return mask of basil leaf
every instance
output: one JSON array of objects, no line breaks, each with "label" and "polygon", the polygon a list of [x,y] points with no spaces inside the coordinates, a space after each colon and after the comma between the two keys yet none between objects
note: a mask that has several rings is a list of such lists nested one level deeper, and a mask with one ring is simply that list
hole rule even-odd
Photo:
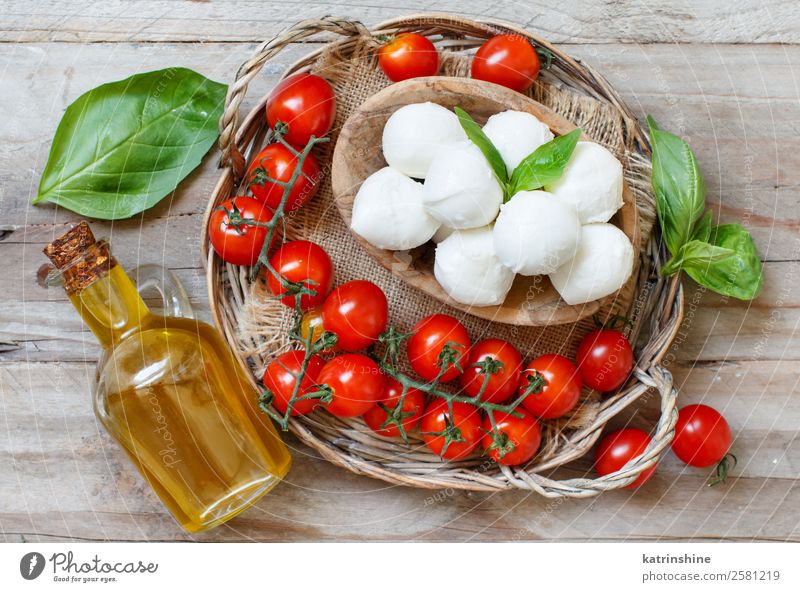
[{"label": "basil leaf", "polygon": [[702,218],[697,222],[692,239],[704,242],[708,242],[712,228],[712,215],[711,211],[706,211]]},{"label": "basil leaf", "polygon": [[706,189],[695,157],[688,145],[679,137],[659,129],[653,118],[648,116],[652,149],[652,184],[656,199],[656,205],[664,239],[668,248],[673,255],[692,237],[696,222],[705,209],[705,199]]},{"label": "basil leaf", "polygon": [[[683,270],[698,283],[721,294],[743,300],[749,300],[757,297],[763,287],[762,266],[753,240],[749,233],[739,224],[724,224],[714,227],[711,231],[708,247],[703,249],[712,257],[697,256],[685,257],[681,265]],[[699,241],[692,241],[685,246],[694,252],[695,247],[689,247]]]},{"label": "basil leaf", "polygon": [[460,123],[468,138],[480,149],[490,166],[499,183],[503,186],[504,190],[508,181],[508,176],[505,162],[497,149],[482,129],[467,112],[459,107],[455,107],[454,110],[459,119]]},{"label": "basil leaf", "polygon": [[532,153],[523,159],[514,170],[510,181],[509,198],[520,191],[531,191],[542,187],[559,179],[562,175],[570,159],[582,132],[579,127],[567,134],[558,137],[540,146]]},{"label": "basil leaf", "polygon": [[127,79],[102,85],[84,94],[68,107],[57,129],[34,203],[52,202],[84,216],[110,220],[128,218],[152,206],[174,190],[178,183],[197,167],[218,136],[218,122],[223,106],[227,87],[184,67],[168,69],[135,75]]},{"label": "basil leaf", "polygon": [[731,249],[714,245],[702,240],[691,240],[683,245],[676,255],[665,264],[661,271],[662,275],[671,275],[679,271],[683,267],[690,264],[698,268],[715,262],[723,260],[735,254],[735,252]]}]

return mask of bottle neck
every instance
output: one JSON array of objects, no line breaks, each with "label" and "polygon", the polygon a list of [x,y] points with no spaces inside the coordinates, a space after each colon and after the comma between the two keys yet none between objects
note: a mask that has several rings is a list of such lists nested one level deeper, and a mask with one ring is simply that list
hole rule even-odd
[{"label": "bottle neck", "polygon": [[133,283],[111,254],[110,247],[105,240],[96,240],[87,222],[83,221],[47,245],[43,251],[55,266],[54,276],[61,280],[71,301],[104,348],[110,348],[137,328],[142,326],[150,313]]},{"label": "bottle neck", "polygon": [[88,285],[69,295],[70,299],[87,325],[105,349],[109,349],[128,335],[143,325],[150,312],[133,283],[122,267],[114,262],[110,268]]}]

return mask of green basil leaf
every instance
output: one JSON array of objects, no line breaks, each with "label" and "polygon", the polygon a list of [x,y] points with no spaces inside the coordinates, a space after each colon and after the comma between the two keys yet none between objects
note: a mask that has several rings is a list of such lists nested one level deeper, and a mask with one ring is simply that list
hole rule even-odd
[{"label": "green basil leaf", "polygon": [[706,189],[695,156],[687,144],[681,138],[659,129],[652,117],[648,116],[652,149],[652,184],[656,199],[657,211],[666,245],[674,256],[693,235],[695,224],[704,211]]},{"label": "green basil leaf", "polygon": [[531,191],[542,187],[559,179],[562,175],[573,153],[582,132],[579,127],[567,134],[558,137],[540,146],[532,153],[523,159],[515,169],[512,174],[509,193],[510,197],[521,191]]},{"label": "green basil leaf", "polygon": [[459,107],[455,107],[454,110],[459,119],[460,123],[468,138],[480,149],[490,166],[495,176],[504,189],[508,181],[508,176],[505,162],[497,149],[482,129],[467,112]]},{"label": "green basil leaf", "polygon": [[723,260],[735,254],[733,250],[728,248],[717,246],[701,240],[691,240],[683,245],[676,255],[671,258],[664,266],[661,271],[662,275],[671,275],[687,265],[692,265],[698,268],[708,264]]},{"label": "green basil leaf", "polygon": [[712,215],[711,211],[706,211],[699,221],[697,222],[692,239],[704,242],[708,242],[712,228]]},{"label": "green basil leaf", "polygon": [[[749,300],[757,297],[763,286],[762,265],[753,240],[749,233],[740,224],[724,224],[714,227],[711,231],[707,253],[721,254],[723,250],[729,252],[723,256],[703,257],[685,257],[681,265],[682,269],[698,283],[718,293],[744,300]],[[691,241],[687,246],[699,241]]]},{"label": "green basil leaf", "polygon": [[52,202],[84,216],[110,220],[128,218],[152,206],[174,190],[178,183],[197,167],[218,136],[218,122],[223,106],[227,87],[184,67],[168,69],[135,75],[127,79],[102,85],[84,94],[68,107],[57,129],[34,203]]}]

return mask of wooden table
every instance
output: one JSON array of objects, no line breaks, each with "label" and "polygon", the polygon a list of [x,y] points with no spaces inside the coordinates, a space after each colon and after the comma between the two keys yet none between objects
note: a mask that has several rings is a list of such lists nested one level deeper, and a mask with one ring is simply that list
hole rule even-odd
[{"label": "wooden table", "polygon": [[[6,541],[101,540],[274,540],[800,540],[800,408],[798,404],[800,295],[800,85],[800,7],[784,0],[684,1],[617,1],[514,2],[395,0],[350,3],[285,0],[278,2],[190,2],[158,0],[86,2],[7,0],[0,9],[0,106],[0,279],[0,528]],[[687,282],[687,319],[667,359],[684,403],[703,401],[723,411],[732,425],[739,464],[727,485],[706,488],[707,470],[688,469],[667,453],[655,478],[639,493],[612,492],[590,500],[549,500],[521,492],[487,495],[393,487],[334,468],[289,437],[297,462],[286,483],[241,517],[207,535],[188,536],[170,519],[153,493],[97,424],[91,412],[90,391],[98,349],[61,290],[45,288],[37,273],[45,262],[40,248],[79,217],[51,206],[30,206],[56,125],[65,107],[88,88],[142,71],[181,64],[226,83],[257,44],[298,19],[332,13],[358,18],[370,25],[399,13],[434,9],[513,20],[537,31],[604,73],[638,114],[652,113],[665,128],[685,135],[697,153],[708,187],[708,202],[721,220],[741,222],[753,232],[765,263],[766,289],[754,303],[728,302]],[[198,310],[208,312],[198,239],[203,209],[216,178],[214,153],[177,191],[142,217],[94,227],[110,238],[126,268],[145,262],[165,263],[179,275]],[[284,67],[310,49],[306,43],[286,51],[256,82],[250,97],[266,92]],[[653,426],[659,414],[653,398],[616,422]]]}]

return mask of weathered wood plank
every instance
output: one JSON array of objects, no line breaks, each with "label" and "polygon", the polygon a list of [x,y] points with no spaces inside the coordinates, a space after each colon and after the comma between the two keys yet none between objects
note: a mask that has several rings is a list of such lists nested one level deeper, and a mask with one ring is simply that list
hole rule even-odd
[{"label": "weathered wood plank", "polygon": [[[723,220],[744,222],[753,232],[763,257],[769,260],[786,260],[796,257],[793,246],[800,222],[795,214],[800,203],[800,140],[796,129],[800,120],[800,106],[794,97],[793,67],[800,59],[800,47],[693,46],[690,65],[683,49],[671,46],[575,45],[567,49],[604,72],[639,114],[652,113],[664,127],[687,135],[700,160],[709,189],[709,203]],[[29,106],[26,112],[16,110],[0,126],[0,222],[4,241],[27,242],[26,237],[14,236],[31,225],[62,224],[78,218],[73,214],[50,205],[29,205],[48,155],[49,143],[63,109],[82,92],[104,81],[121,78],[131,73],[178,64],[193,67],[215,79],[227,80],[252,49],[249,44],[91,45],[80,47],[81,68],[63,62],[58,44],[16,46],[0,46],[0,69],[11,73],[11,84],[0,86],[0,101]],[[218,177],[214,151],[173,195],[145,214],[145,221],[201,212]],[[292,47],[254,83],[250,103],[266,92],[286,65],[306,51],[306,47]],[[115,228],[138,229],[144,218],[137,217],[130,221],[115,224]]]},{"label": "weathered wood plank", "polygon": [[[58,44],[44,46],[28,45],[0,45],[0,67],[13,78],[12,83],[0,85],[0,102],[27,106],[27,110],[16,110],[14,115],[0,124],[0,134],[5,141],[0,153],[0,229],[17,229],[34,224],[57,224],[77,219],[74,214],[51,205],[36,207],[30,205],[31,198],[36,194],[40,176],[47,160],[52,137],[65,108],[81,94],[104,82],[124,78],[136,72],[148,71],[178,65],[194,68],[214,80],[229,81],[238,67],[253,50],[249,45],[103,45],[83,45],[75,54],[74,61],[65,62]],[[186,179],[172,198],[168,197],[146,213],[147,219],[202,212],[218,177],[216,173],[217,152],[212,152],[198,169]],[[253,84],[251,97],[245,109],[249,110],[258,98],[265,93],[292,59],[301,57],[304,48],[290,48],[278,66],[270,65]],[[142,222],[142,217],[138,216],[121,224],[139,227]]]},{"label": "weathered wood plank", "polygon": [[[164,513],[158,500],[92,418],[89,392],[94,368],[88,364],[0,364],[3,413],[10,421],[7,438],[0,442],[0,526],[8,539],[24,536],[29,540],[67,539],[204,540],[607,540],[651,538],[761,538],[798,540],[799,515],[789,510],[800,504],[800,445],[795,436],[800,411],[788,404],[795,377],[787,362],[754,362],[699,369],[676,368],[676,379],[684,383],[685,403],[701,400],[725,411],[737,437],[735,450],[741,460],[734,479],[724,486],[711,489],[704,486],[708,471],[686,468],[668,454],[654,480],[638,493],[613,492],[591,501],[551,501],[523,492],[481,495],[450,491],[436,492],[393,487],[334,468],[291,438],[288,443],[295,451],[295,466],[283,486],[230,525],[197,537],[186,536]],[[651,426],[653,399],[633,414],[633,424]],[[564,473],[578,476],[590,470],[585,460]],[[614,425],[628,422],[628,418],[617,418]]]},{"label": "weathered wood plank", "polygon": [[[680,363],[746,360],[800,360],[800,342],[796,339],[800,331],[800,291],[796,288],[800,274],[800,261],[769,263],[765,265],[765,290],[759,298],[752,302],[728,300],[699,287],[687,278],[685,284],[687,289],[685,321],[666,359]],[[0,361],[80,361],[96,358],[99,352],[92,336],[86,329],[60,288],[45,289],[36,283],[36,271],[44,262],[39,256],[40,247],[19,246],[0,250],[21,262],[8,267],[11,278],[16,278],[0,296]],[[176,274],[185,286],[195,308],[202,317],[209,314],[202,269],[188,267],[176,269]],[[121,261],[129,268],[141,261],[175,264],[171,249],[166,249],[163,257],[157,242],[153,245],[129,252],[121,248]],[[27,249],[33,252],[22,259],[17,255]],[[0,258],[0,274],[5,266]],[[135,240],[139,235],[129,235]]]},{"label": "weathered wood plank", "polygon": [[369,3],[338,0],[303,2],[297,0],[260,2],[225,1],[201,2],[158,0],[139,0],[135,3],[114,0],[100,3],[42,1],[34,3],[15,0],[4,3],[0,29],[0,40],[35,42],[49,41],[84,42],[113,41],[259,41],[298,20],[332,14],[349,17],[370,24],[399,15],[433,10],[458,13],[466,17],[485,17],[513,21],[545,35],[557,42],[682,42],[749,43],[796,42],[800,36],[800,13],[794,3],[777,0],[743,0],[734,4],[719,0],[688,4],[679,0],[664,0],[654,9],[650,4],[629,0],[623,2],[571,0],[557,4],[542,1],[485,3],[477,0],[442,0],[433,5],[425,0],[387,1]]}]

